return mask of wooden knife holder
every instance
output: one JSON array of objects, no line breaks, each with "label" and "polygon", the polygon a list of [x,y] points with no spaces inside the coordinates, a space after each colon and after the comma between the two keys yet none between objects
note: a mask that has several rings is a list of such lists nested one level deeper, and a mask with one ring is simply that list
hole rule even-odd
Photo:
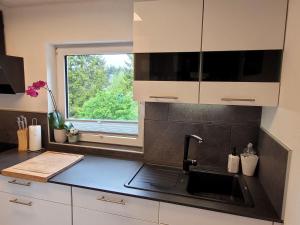
[{"label": "wooden knife holder", "polygon": [[28,149],[28,128],[24,128],[26,129],[21,129],[17,131],[18,141],[18,150],[21,151],[27,151]]}]

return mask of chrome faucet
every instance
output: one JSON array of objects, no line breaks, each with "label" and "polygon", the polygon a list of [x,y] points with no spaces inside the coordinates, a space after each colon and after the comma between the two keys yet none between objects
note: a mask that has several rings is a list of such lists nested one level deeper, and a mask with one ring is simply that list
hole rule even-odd
[{"label": "chrome faucet", "polygon": [[200,137],[196,135],[185,135],[184,146],[184,152],[183,167],[183,171],[184,173],[188,173],[189,172],[189,168],[192,164],[192,166],[197,166],[197,162],[196,160],[192,160],[188,159],[188,154],[189,150],[190,140],[191,138],[197,140],[197,141],[200,145],[203,141],[204,140]]}]

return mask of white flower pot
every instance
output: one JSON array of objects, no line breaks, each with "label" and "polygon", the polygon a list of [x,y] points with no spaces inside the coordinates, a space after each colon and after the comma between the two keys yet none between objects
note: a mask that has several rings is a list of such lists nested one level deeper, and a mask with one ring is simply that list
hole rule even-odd
[{"label": "white flower pot", "polygon": [[78,135],[70,135],[72,136],[68,136],[68,142],[71,143],[76,143],[78,140]]},{"label": "white flower pot", "polygon": [[54,138],[55,142],[60,143],[62,143],[66,142],[67,138],[66,131],[65,129],[54,129]]}]

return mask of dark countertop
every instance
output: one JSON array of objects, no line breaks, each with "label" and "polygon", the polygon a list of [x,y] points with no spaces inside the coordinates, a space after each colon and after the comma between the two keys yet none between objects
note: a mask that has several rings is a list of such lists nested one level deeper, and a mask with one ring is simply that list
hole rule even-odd
[{"label": "dark countertop", "polygon": [[4,151],[0,153],[0,171],[6,168],[17,164],[41,154],[41,152],[26,152],[22,153],[17,151],[17,149],[14,149],[10,150]]},{"label": "dark countertop", "polygon": [[[175,195],[141,190],[125,187],[124,184],[129,181],[132,177],[143,164],[144,163],[139,161],[97,156],[86,155],[84,159],[78,163],[52,178],[49,182],[77,187],[85,188],[137,197],[147,199],[193,207],[248,217],[277,222],[283,222],[276,213],[257,178],[253,177],[244,177],[250,191],[255,207],[247,207],[205,200],[197,198],[193,198]],[[33,157],[41,153],[19,153],[15,150],[10,150],[0,154],[0,168],[1,170],[8,167]]]}]

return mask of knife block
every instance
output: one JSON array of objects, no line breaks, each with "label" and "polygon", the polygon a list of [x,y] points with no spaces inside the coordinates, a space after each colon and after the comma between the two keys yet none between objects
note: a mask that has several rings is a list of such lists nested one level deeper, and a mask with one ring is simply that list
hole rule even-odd
[{"label": "knife block", "polygon": [[28,149],[28,128],[24,128],[26,129],[21,129],[17,131],[18,141],[18,150],[21,151],[27,151]]}]

